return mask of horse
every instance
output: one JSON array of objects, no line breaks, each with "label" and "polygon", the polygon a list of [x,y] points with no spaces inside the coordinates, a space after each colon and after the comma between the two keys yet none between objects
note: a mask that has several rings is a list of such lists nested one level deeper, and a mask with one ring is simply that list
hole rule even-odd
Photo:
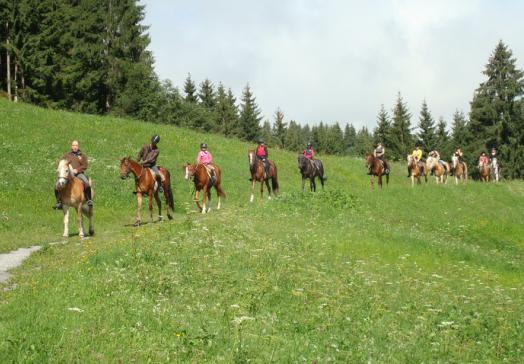
[{"label": "horse", "polygon": [[483,164],[479,166],[479,170],[480,180],[484,182],[489,182],[491,179],[491,168],[489,164]]},{"label": "horse", "polygon": [[500,176],[500,165],[499,165],[496,157],[492,157],[491,162],[491,167],[495,182],[499,182]]},{"label": "horse", "polygon": [[[374,189],[374,183],[375,177],[378,177],[378,184],[381,189],[382,187],[382,176],[384,173],[384,165],[383,161],[375,157],[373,153],[366,153],[366,167],[370,170],[371,174],[370,181],[371,185],[371,189]],[[389,173],[385,174],[386,178],[386,186],[389,182]]]},{"label": "horse", "polygon": [[[279,188],[277,172],[277,167],[275,163],[269,160],[268,159],[269,166],[267,176],[266,174],[264,165],[263,161],[258,159],[254,150],[248,150],[248,158],[250,169],[251,176],[250,180],[252,183],[250,202],[254,202],[254,193],[256,182],[260,182],[260,188],[261,198],[263,198],[263,187],[265,182],[268,190],[268,199],[271,199],[271,193],[272,191],[275,197],[278,193]],[[269,181],[271,179],[271,186],[270,188]]]},{"label": "horse", "polygon": [[410,173],[412,185],[413,188],[415,184],[415,179],[417,180],[417,184],[421,184],[421,182],[420,177],[423,175],[425,179],[426,184],[427,182],[427,175],[424,162],[415,159],[412,155],[408,155],[407,157],[408,169]]},{"label": "horse", "polygon": [[447,162],[443,162],[443,166],[438,159],[438,158],[429,156],[426,161],[426,169],[427,173],[432,171],[435,176],[437,184],[442,183],[447,184],[447,177],[450,170],[450,166]]},{"label": "horse", "polygon": [[[56,185],[62,204],[62,208],[64,215],[64,230],[63,237],[69,237],[69,208],[72,207],[77,211],[77,219],[79,227],[79,235],[81,239],[85,238],[83,223],[83,215],[87,216],[89,220],[89,235],[94,235],[93,214],[93,207],[87,206],[87,201],[84,192],[84,184],[80,179],[74,176],[73,169],[68,161],[64,159],[59,161],[57,171],[58,179]],[[93,188],[91,188],[93,199],[95,194]],[[92,187],[92,182],[90,178],[89,182]]]},{"label": "horse", "polygon": [[468,178],[468,171],[466,163],[460,161],[458,156],[454,155],[452,157],[452,170],[454,177],[456,186],[457,185],[458,185],[459,180],[465,183],[467,182]]},{"label": "horse", "polygon": [[[152,223],[153,221],[153,197],[158,205],[158,221],[162,221],[161,208],[161,202],[156,185],[156,180],[153,171],[148,168],[144,167],[137,162],[133,160],[129,156],[121,159],[120,164],[120,178],[125,179],[129,178],[129,173],[133,174],[135,178],[135,192],[137,199],[137,214],[135,226],[139,226],[141,223],[141,217],[142,199],[144,194],[148,196],[148,205]],[[170,181],[170,172],[166,169],[162,167],[158,167],[165,178],[162,184],[164,191],[164,195],[167,205],[166,209],[169,220],[173,218],[170,212],[174,212],[174,205],[173,194]]]},{"label": "horse", "polygon": [[[221,206],[221,197],[225,198],[225,194],[221,187],[221,171],[218,165],[212,164],[214,171],[214,175],[212,179],[205,165],[201,164],[191,164],[187,163],[184,165],[185,173],[185,179],[188,180],[192,179],[195,186],[195,191],[194,200],[197,206],[201,211],[203,215],[211,210],[211,188],[214,187],[217,193],[218,199],[217,210],[219,210]],[[199,196],[200,191],[203,191],[202,206],[200,205]],[[209,200],[209,204],[206,209],[207,200]]]},{"label": "horse", "polygon": [[323,190],[324,188],[324,181],[327,179],[324,175],[324,170],[323,165],[321,160],[311,160],[307,159],[304,155],[300,154],[298,157],[298,167],[300,171],[302,178],[302,191],[304,191],[305,180],[309,177],[310,183],[310,190],[315,193],[316,189],[316,185],[315,181],[316,177],[319,177]]}]

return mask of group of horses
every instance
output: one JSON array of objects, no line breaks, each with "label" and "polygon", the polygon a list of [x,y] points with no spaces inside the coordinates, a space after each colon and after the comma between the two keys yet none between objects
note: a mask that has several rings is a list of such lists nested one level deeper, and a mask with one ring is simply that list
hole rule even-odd
[{"label": "group of horses", "polygon": [[[137,202],[136,220],[134,226],[142,225],[142,218],[141,214],[143,198],[147,197],[151,221],[154,221],[153,214],[153,199],[156,203],[158,210],[158,221],[162,221],[162,205],[160,193],[160,187],[163,191],[168,219],[173,219],[174,205],[173,191],[171,185],[171,174],[166,168],[159,166],[159,170],[162,175],[162,186],[159,186],[152,170],[143,166],[128,156],[120,159],[120,178],[126,179],[133,175],[135,182],[135,188],[133,192],[136,196]],[[79,234],[81,238],[85,237],[83,222],[84,214],[89,220],[89,234],[94,235],[93,216],[93,207],[87,205],[82,181],[74,176],[73,169],[67,160],[61,160],[58,165],[57,173],[58,177],[56,185],[62,201],[64,216],[64,237],[68,236],[69,211],[71,207],[76,209],[79,228]],[[221,198],[225,198],[225,193],[221,187],[222,175],[220,167],[214,163],[209,166],[186,163],[183,167],[185,174],[185,179],[194,183],[194,194],[193,199],[201,213],[208,213],[211,209],[211,192],[214,187],[218,197],[217,209],[221,208]],[[254,201],[256,183],[260,182],[260,195],[263,199],[265,184],[270,200],[272,195],[277,196],[279,189],[277,166],[273,161],[267,159],[268,167],[257,157],[254,150],[248,150],[248,156],[251,186],[250,202]],[[311,161],[300,155],[298,159],[298,166],[302,176],[302,190],[304,190],[305,180],[310,179],[310,191],[316,191],[316,177],[320,179],[323,189],[325,180],[323,164],[320,160]],[[94,198],[94,188],[91,189]]]},{"label": "group of horses", "polygon": [[[447,180],[448,176],[453,175],[456,184],[468,182],[468,171],[467,164],[463,161],[459,160],[459,157],[453,155],[451,164],[445,161],[440,160],[436,157],[430,156],[424,161],[415,159],[412,155],[407,155],[407,165],[412,185],[421,184],[421,179],[423,176],[426,183],[428,179],[428,174],[433,174],[437,184],[447,184]],[[370,180],[371,188],[374,188],[375,179],[377,179],[379,187],[382,188],[382,176],[386,176],[386,186],[389,181],[389,173],[385,173],[384,163],[380,158],[376,158],[373,153],[366,153],[366,165],[370,171],[371,176]],[[495,182],[499,182],[500,168],[495,158],[490,164],[483,164],[479,169],[479,177],[482,182],[489,182],[493,173]]]}]

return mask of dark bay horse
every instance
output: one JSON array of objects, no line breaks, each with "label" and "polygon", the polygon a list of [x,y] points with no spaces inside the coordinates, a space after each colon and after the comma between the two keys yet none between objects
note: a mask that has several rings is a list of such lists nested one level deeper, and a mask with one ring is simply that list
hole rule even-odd
[{"label": "dark bay horse", "polygon": [[324,188],[324,182],[327,178],[324,175],[324,170],[323,165],[321,160],[311,160],[307,159],[304,155],[300,154],[298,157],[298,167],[300,171],[302,178],[302,191],[304,191],[305,180],[309,177],[310,183],[310,190],[315,193],[316,189],[316,185],[315,181],[316,177],[319,177],[323,190]]},{"label": "dark bay horse", "polygon": [[[59,192],[62,203],[64,216],[64,231],[63,236],[68,238],[69,234],[68,224],[69,226],[69,208],[72,207],[76,210],[79,229],[79,235],[82,239],[85,237],[83,225],[83,215],[87,216],[89,220],[89,234],[94,236],[93,215],[93,207],[87,206],[87,200],[84,193],[84,187],[83,183],[79,178],[75,177],[70,164],[67,160],[60,160],[57,171],[58,179],[56,184],[56,188]],[[92,197],[94,197],[94,191],[91,187]],[[92,187],[91,178],[89,182]]]},{"label": "dark bay horse", "polygon": [[[277,173],[277,168],[274,162],[268,160],[269,166],[269,172],[266,176],[264,165],[264,163],[256,157],[256,154],[254,150],[248,150],[248,158],[249,162],[252,186],[252,194],[251,192],[250,202],[254,202],[254,193],[256,182],[260,182],[261,186],[260,188],[261,198],[263,197],[263,188],[265,182],[268,190],[268,199],[271,199],[271,191],[276,196],[278,192],[279,187]],[[270,188],[269,181],[271,179],[272,185]]]},{"label": "dark bay horse", "polygon": [[[375,177],[378,177],[378,184],[381,189],[382,187],[382,177],[384,174],[384,163],[380,159],[375,157],[372,153],[366,153],[366,165],[371,173],[370,181],[372,190],[374,187],[374,183]],[[386,178],[386,186],[389,182],[389,173],[385,174]]]},{"label": "dark bay horse", "polygon": [[424,176],[425,180],[426,183],[427,181],[427,174],[425,170],[425,163],[421,161],[417,161],[412,155],[408,155],[407,158],[408,165],[408,169],[410,173],[412,183],[412,187],[414,187],[415,181],[416,179],[417,183],[417,184],[421,184],[421,176]]},{"label": "dark bay horse", "polygon": [[[158,205],[158,221],[162,221],[161,210],[161,201],[158,192],[158,188],[155,188],[156,180],[152,171],[148,168],[144,167],[129,157],[124,157],[120,163],[120,175],[122,179],[128,178],[130,172],[135,176],[135,191],[137,198],[137,218],[134,226],[139,226],[141,223],[141,211],[143,194],[148,197],[148,205],[150,212],[151,219],[153,222],[153,197]],[[171,212],[174,212],[174,205],[173,194],[170,181],[170,172],[166,169],[159,166],[159,169],[165,178],[162,183],[167,206],[166,208],[168,217],[171,221],[172,217]]]},{"label": "dark bay horse", "polygon": [[[185,179],[188,180],[192,179],[195,186],[195,191],[194,200],[197,206],[201,211],[204,214],[210,211],[211,207],[211,188],[214,187],[217,193],[218,199],[217,210],[219,210],[221,206],[221,197],[225,199],[225,194],[221,187],[221,171],[218,165],[214,164],[210,165],[214,168],[214,172],[213,179],[204,164],[190,164],[188,163],[184,165],[185,175]],[[200,205],[199,196],[200,191],[203,191],[202,206]],[[206,205],[208,200],[210,205]]]}]

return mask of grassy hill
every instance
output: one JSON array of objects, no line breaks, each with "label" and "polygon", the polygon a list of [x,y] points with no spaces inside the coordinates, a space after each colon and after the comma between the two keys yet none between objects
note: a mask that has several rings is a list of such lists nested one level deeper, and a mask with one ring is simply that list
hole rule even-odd
[{"label": "grassy hill", "polygon": [[[16,288],[0,292],[0,357],[11,362],[272,362],[519,362],[524,353],[523,239],[524,185],[521,181],[486,185],[474,182],[464,186],[430,184],[412,189],[401,165],[394,165],[391,185],[383,191],[370,191],[362,159],[322,157],[329,178],[325,192],[301,194],[295,153],[271,149],[270,156],[278,164],[282,195],[276,200],[251,203],[246,152],[250,144],[163,125],[53,111],[0,101],[0,130],[2,137],[0,184],[0,252],[40,243],[45,247],[17,270],[9,287],[15,282]],[[176,212],[174,221],[133,228],[135,205],[132,180],[121,181],[118,174],[119,158],[135,154],[154,132],[162,135],[160,163],[170,169],[174,178]],[[52,211],[56,161],[68,149],[71,139],[79,139],[92,164],[88,174],[95,180],[96,237],[84,241],[62,238],[62,213]],[[203,216],[197,213],[181,165],[194,159],[201,141],[207,142],[224,175],[223,184],[227,197],[222,210]]]}]

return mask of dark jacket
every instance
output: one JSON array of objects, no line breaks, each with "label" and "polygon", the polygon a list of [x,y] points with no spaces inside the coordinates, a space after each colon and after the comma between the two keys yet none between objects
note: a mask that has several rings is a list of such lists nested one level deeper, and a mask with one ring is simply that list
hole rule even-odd
[{"label": "dark jacket", "polygon": [[67,160],[70,164],[72,168],[77,170],[77,174],[85,172],[86,169],[87,171],[88,165],[88,159],[87,155],[78,150],[76,153],[72,151],[68,152],[64,154],[63,159]]},{"label": "dark jacket", "polygon": [[150,145],[144,145],[139,152],[137,159],[144,167],[151,167],[156,165],[157,160],[159,153],[159,149],[149,144]]}]

